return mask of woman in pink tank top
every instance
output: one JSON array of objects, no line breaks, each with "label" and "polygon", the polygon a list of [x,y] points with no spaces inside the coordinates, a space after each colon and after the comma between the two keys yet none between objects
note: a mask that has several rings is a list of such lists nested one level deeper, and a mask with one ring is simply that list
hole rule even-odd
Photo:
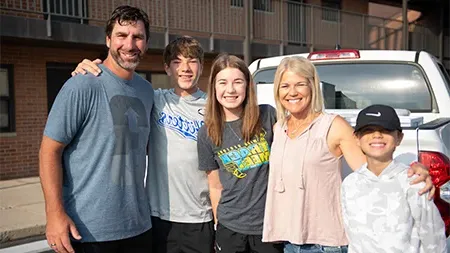
[{"label": "woman in pink tank top", "polygon": [[[281,62],[275,74],[274,91],[277,110],[277,122],[274,127],[274,140],[272,144],[270,159],[270,167],[263,232],[263,242],[285,242],[284,253],[311,252],[347,252],[347,240],[344,230],[341,213],[340,195],[341,179],[341,161],[343,156],[353,170],[359,169],[366,161],[353,136],[353,129],[344,118],[323,112],[323,99],[319,83],[319,79],[316,69],[312,63],[304,57],[285,57]],[[428,171],[420,165],[412,169],[417,173],[422,175],[422,182],[429,176]],[[425,190],[429,190],[433,186],[428,184]]]}]

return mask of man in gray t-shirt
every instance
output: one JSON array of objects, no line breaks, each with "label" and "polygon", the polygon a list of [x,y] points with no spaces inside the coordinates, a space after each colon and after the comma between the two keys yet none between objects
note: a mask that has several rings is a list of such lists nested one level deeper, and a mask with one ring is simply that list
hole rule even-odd
[{"label": "man in gray t-shirt", "polygon": [[[198,132],[203,123],[204,110],[206,103],[206,94],[198,88],[198,81],[202,71],[204,54],[203,50],[199,42],[191,37],[184,36],[171,41],[166,47],[163,54],[165,70],[174,89],[155,90],[154,105],[151,115],[151,128],[148,161],[148,172],[146,183],[151,209],[154,252],[163,253],[169,252],[174,253],[213,253],[214,227],[206,174],[198,170],[197,139]],[[75,72],[82,73],[87,71],[100,72],[95,63],[88,61],[81,62]]]},{"label": "man in gray t-shirt", "polygon": [[82,252],[89,253],[150,252],[152,245],[150,211],[144,184],[146,150],[148,145],[150,129],[150,113],[152,109],[154,92],[149,82],[140,77],[134,71],[147,48],[149,25],[147,14],[141,10],[130,6],[120,6],[113,12],[106,29],[106,39],[109,50],[108,56],[101,67],[102,73],[98,78],[91,75],[79,75],[71,78],[64,84],[53,105],[45,129],[40,152],[40,173],[46,204],[47,227],[46,234],[49,245],[57,252]]}]

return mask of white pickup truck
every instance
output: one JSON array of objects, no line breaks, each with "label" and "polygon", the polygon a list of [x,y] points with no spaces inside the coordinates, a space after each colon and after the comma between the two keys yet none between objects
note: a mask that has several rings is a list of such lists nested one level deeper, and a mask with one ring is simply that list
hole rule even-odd
[{"label": "white pickup truck", "polygon": [[[343,116],[354,126],[358,112],[370,104],[385,104],[394,107],[399,115],[405,136],[401,144],[397,149],[394,156],[407,165],[414,161],[419,161],[429,167],[430,173],[437,190],[435,201],[445,222],[447,237],[450,232],[450,102],[450,77],[441,63],[433,56],[428,53],[419,51],[367,50],[330,50],[297,55],[310,59],[317,68],[321,82],[325,111]],[[255,60],[249,67],[257,87],[258,99],[259,104],[270,104],[275,107],[273,92],[273,84],[275,71],[280,62],[286,55]],[[348,165],[344,164],[343,177],[347,176],[351,171]]]}]

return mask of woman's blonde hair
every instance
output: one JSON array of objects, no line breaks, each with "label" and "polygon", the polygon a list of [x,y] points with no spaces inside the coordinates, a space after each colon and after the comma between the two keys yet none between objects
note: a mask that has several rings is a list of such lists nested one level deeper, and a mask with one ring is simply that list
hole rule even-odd
[{"label": "woman's blonde hair", "polygon": [[323,96],[321,92],[320,85],[320,80],[316,69],[314,65],[307,59],[303,57],[295,56],[284,58],[279,65],[276,71],[274,81],[274,96],[277,112],[277,120],[284,123],[288,114],[287,110],[282,106],[279,96],[279,89],[281,81],[283,75],[286,71],[290,71],[294,73],[307,79],[308,81],[308,85],[311,89],[311,102],[309,106],[309,110],[308,114],[316,113],[323,111]]},{"label": "woman's blonde hair", "polygon": [[259,118],[259,107],[257,102],[255,85],[254,84],[249,70],[244,61],[236,56],[225,54],[220,54],[214,61],[212,65],[207,92],[207,98],[206,111],[204,119],[208,135],[212,141],[216,146],[220,146],[222,142],[222,138],[225,121],[225,117],[222,105],[217,101],[216,94],[216,87],[215,83],[217,74],[221,71],[227,68],[235,68],[241,71],[244,75],[246,83],[246,96],[242,104],[243,109],[241,117],[242,119],[242,126],[241,130],[242,136],[245,141],[249,141],[255,136],[261,132],[261,124]]}]

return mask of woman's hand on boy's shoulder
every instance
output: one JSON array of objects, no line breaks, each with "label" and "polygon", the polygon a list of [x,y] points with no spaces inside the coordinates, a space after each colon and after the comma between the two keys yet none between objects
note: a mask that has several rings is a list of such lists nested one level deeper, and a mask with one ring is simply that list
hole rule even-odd
[{"label": "woman's hand on boy's shoulder", "polygon": [[419,191],[419,195],[421,195],[427,192],[429,192],[428,198],[429,200],[433,199],[435,192],[435,187],[432,182],[431,177],[429,173],[428,168],[422,164],[417,162],[413,162],[408,170],[408,177],[415,175],[418,177],[411,181],[411,184],[416,184],[422,182],[426,184],[424,188],[423,188]]}]

